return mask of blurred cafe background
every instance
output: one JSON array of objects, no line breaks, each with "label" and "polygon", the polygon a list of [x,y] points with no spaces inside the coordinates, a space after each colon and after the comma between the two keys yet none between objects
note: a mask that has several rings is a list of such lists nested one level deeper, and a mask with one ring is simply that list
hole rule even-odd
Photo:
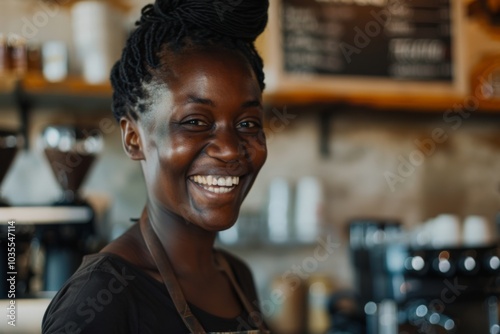
[{"label": "blurred cafe background", "polygon": [[[267,88],[264,97],[269,158],[244,204],[236,226],[219,234],[217,244],[244,258],[253,270],[261,301],[261,308],[274,333],[311,334],[500,333],[499,308],[500,274],[500,0],[271,0],[269,27],[257,43],[265,62]],[[9,306],[8,221],[15,220],[17,327],[8,326],[5,315],[0,316],[0,333],[39,333],[41,318],[50,298],[79,265],[83,255],[97,251],[128,228],[143,206],[146,193],[139,164],[130,161],[123,152],[118,127],[110,112],[111,95],[108,74],[146,0],[0,0],[0,310]],[[221,15],[238,5],[240,0],[213,1]]]}]

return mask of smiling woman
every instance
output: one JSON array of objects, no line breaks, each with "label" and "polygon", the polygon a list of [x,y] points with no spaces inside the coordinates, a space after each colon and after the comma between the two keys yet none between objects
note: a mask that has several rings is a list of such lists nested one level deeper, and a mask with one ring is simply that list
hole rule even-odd
[{"label": "smiling woman", "polygon": [[99,253],[85,258],[80,268],[58,293],[47,310],[42,327],[44,333],[257,333],[267,331],[260,311],[251,273],[243,262],[229,254],[213,248],[216,232],[230,228],[237,219],[240,207],[266,159],[267,153],[263,128],[262,92],[264,85],[262,62],[253,45],[254,40],[263,30],[267,21],[268,0],[241,1],[226,11],[208,0],[158,1],[144,8],[140,19],[111,75],[114,90],[113,112],[121,127],[123,144],[126,154],[133,160],[140,161],[148,190],[147,204],[138,223]]}]

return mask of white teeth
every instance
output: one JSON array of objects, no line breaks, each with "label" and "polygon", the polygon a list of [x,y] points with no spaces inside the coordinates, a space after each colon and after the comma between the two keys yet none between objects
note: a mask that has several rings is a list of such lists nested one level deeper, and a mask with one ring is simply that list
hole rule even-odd
[{"label": "white teeth", "polygon": [[201,185],[203,185],[205,189],[217,193],[225,193],[231,191],[235,186],[239,184],[239,176],[232,177],[228,176],[228,177],[212,175],[203,176],[201,175],[196,175],[191,177],[191,180]]},{"label": "white teeth", "polygon": [[211,192],[219,194],[222,194],[227,193],[233,190],[235,188],[233,187],[209,187],[203,186],[204,189]]}]

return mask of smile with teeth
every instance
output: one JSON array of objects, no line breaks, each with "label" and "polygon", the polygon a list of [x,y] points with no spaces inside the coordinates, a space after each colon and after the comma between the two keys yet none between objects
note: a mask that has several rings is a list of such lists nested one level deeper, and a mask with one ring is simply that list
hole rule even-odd
[{"label": "smile with teeth", "polygon": [[231,177],[233,176],[227,176],[205,175],[196,175],[189,178],[202,187],[206,190],[211,192],[220,194],[223,193],[227,193],[234,189],[239,183],[239,177],[237,176]]}]

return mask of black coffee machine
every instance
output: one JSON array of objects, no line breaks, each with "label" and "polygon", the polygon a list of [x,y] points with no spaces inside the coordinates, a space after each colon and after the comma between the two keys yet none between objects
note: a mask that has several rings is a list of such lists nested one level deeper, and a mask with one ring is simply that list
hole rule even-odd
[{"label": "black coffee machine", "polygon": [[[79,266],[83,256],[97,250],[93,208],[89,204],[79,193],[79,189],[102,146],[102,139],[98,131],[90,131],[74,126],[47,126],[41,136],[43,149],[55,177],[62,189],[62,196],[55,204],[38,206],[14,206],[0,208],[0,225],[5,229],[5,225],[10,219],[16,222],[16,243],[17,297],[38,297],[41,293],[57,291]],[[7,234],[3,233],[0,237],[1,252],[0,261],[1,268],[7,268],[6,257]],[[0,277],[0,298],[6,298],[7,290],[6,280]]]},{"label": "black coffee machine", "polygon": [[499,319],[500,271],[500,245],[496,243],[479,247],[445,247],[437,248],[415,247],[405,238],[397,221],[357,220],[350,223],[350,246],[353,265],[356,277],[356,286],[363,315],[364,334],[377,334],[450,333],[462,334],[481,333],[500,333]]}]

